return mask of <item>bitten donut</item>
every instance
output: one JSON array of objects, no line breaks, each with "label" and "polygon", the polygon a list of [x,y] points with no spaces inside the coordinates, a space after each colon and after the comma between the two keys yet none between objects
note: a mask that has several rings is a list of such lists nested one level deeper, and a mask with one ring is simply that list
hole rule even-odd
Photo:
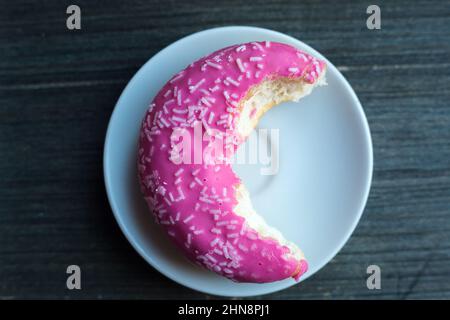
[{"label": "bitten donut", "polygon": [[170,79],[155,97],[142,122],[138,153],[138,169],[142,192],[156,220],[185,255],[194,262],[234,281],[260,283],[276,281],[291,277],[297,280],[309,267],[300,249],[293,243],[286,240],[279,231],[269,226],[254,210],[248,193],[238,176],[232,170],[231,161],[239,145],[243,143],[256,125],[260,117],[271,107],[284,101],[296,101],[310,93],[315,86],[324,84],[325,63],[300,50],[285,44],[266,41],[241,44],[228,47],[215,52],[193,63]]}]

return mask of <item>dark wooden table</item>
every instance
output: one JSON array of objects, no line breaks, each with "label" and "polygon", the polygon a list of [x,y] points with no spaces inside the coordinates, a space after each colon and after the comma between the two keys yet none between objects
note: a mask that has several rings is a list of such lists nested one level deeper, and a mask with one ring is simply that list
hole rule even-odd
[{"label": "dark wooden table", "polygon": [[[381,8],[382,30],[366,29],[367,1],[265,1],[259,0],[195,1],[41,1],[3,1],[0,5],[0,299],[27,298],[212,298],[178,285],[154,270],[135,252],[119,230],[107,202],[102,175],[102,151],[107,124],[116,101],[127,82],[143,63],[160,50],[181,37],[211,27],[229,25],[253,25],[277,30],[301,39],[327,56],[347,77],[363,104],[371,129],[374,148],[374,178],[369,200],[363,217],[351,239],[337,256],[321,271],[300,285],[263,297],[268,299],[353,298],[450,298],[450,4],[443,1],[376,1]],[[82,269],[82,290],[66,290],[66,266],[77,263]],[[70,31],[66,28],[66,7],[74,2],[82,10],[82,30]],[[366,286],[366,267],[372,264],[378,264],[382,271],[382,290],[368,290]]]}]

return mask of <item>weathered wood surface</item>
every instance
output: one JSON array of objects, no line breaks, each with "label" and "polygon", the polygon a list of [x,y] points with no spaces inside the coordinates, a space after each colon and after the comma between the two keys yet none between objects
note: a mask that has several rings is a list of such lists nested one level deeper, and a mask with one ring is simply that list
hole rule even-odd
[{"label": "weathered wood surface", "polygon": [[[370,124],[374,147],[374,178],[368,205],[356,231],[342,251],[324,269],[302,284],[265,297],[270,299],[353,298],[450,298],[450,4],[442,1],[377,1],[382,11],[382,30],[370,31],[365,26],[367,2],[347,1],[212,1],[76,1],[82,10],[82,30],[74,32],[66,29],[66,11],[69,1],[30,1],[2,1],[0,8],[0,299],[21,298],[205,298],[205,295],[180,286],[155,271],[133,250],[116,225],[106,198],[102,176],[102,151],[107,123],[117,98],[129,79],[146,60],[173,41],[193,32],[221,25],[251,25],[271,28],[301,39],[327,56],[347,77],[361,100]],[[65,267],[70,264],[79,264],[83,271],[83,290],[76,292],[65,289]],[[382,268],[382,290],[369,291],[366,287],[366,266],[376,264]]]}]

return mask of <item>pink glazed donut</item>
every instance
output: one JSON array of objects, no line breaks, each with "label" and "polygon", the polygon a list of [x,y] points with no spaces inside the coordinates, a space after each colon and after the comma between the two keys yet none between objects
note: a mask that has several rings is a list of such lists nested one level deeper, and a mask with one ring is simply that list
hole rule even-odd
[{"label": "pink glazed donut", "polygon": [[232,170],[233,155],[253,130],[261,116],[273,106],[285,101],[296,101],[310,93],[315,86],[325,84],[325,63],[289,45],[266,41],[234,45],[215,52],[193,63],[170,79],[155,97],[142,122],[138,152],[138,169],[142,192],[156,220],[164,229],[180,250],[192,261],[218,274],[237,282],[263,283],[277,281],[291,277],[297,280],[307,271],[308,265],[300,249],[293,243],[286,240],[280,232],[267,224],[254,210],[249,195],[240,179]]}]

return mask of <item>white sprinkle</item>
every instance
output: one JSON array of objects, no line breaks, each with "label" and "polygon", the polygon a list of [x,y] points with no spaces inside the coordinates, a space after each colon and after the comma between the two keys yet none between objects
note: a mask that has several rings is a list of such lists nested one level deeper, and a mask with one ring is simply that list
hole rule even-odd
[{"label": "white sprinkle", "polygon": [[242,237],[243,236],[246,230],[246,224],[242,224],[241,229],[239,233]]},{"label": "white sprinkle", "polygon": [[297,52],[297,56],[302,59],[306,62],[308,61],[308,60],[304,54],[299,52]]},{"label": "white sprinkle", "polygon": [[193,181],[189,184],[189,188],[191,189],[195,187],[196,183]]},{"label": "white sprinkle", "polygon": [[181,177],[179,177],[175,180],[174,184],[176,185],[182,182],[182,181]]},{"label": "white sprinkle", "polygon": [[183,192],[180,186],[179,187],[178,185],[177,190],[180,196],[180,200],[186,199],[185,198],[184,194]]},{"label": "white sprinkle", "polygon": [[185,169],[181,168],[177,170],[174,175],[177,176],[179,176],[184,170]]},{"label": "white sprinkle", "polygon": [[206,64],[212,67],[221,70],[219,69],[223,69],[221,68],[223,67],[218,64],[208,61],[206,61]]},{"label": "white sprinkle", "polygon": [[185,224],[194,218],[194,215],[192,214],[190,215],[186,218],[182,221],[185,223]]},{"label": "white sprinkle", "polygon": [[210,246],[213,247],[221,240],[219,238],[215,238],[214,240],[210,242]]},{"label": "white sprinkle", "polygon": [[217,85],[216,85],[213,87],[208,89],[212,92],[216,92],[215,91],[219,90],[220,87]]},{"label": "white sprinkle", "polygon": [[319,75],[320,71],[320,66],[319,65],[315,65],[315,70]]},{"label": "white sprinkle", "polygon": [[200,185],[203,185],[203,182],[197,177],[194,178],[195,182],[196,182]]},{"label": "white sprinkle", "polygon": [[225,187],[223,187],[223,192],[222,193],[225,198],[227,195],[227,188]]},{"label": "white sprinkle", "polygon": [[223,255],[223,252],[216,247],[217,248],[214,248],[213,252],[219,255]]},{"label": "white sprinkle", "polygon": [[239,234],[237,233],[230,233],[232,234],[227,234],[227,238],[237,238]]},{"label": "white sprinkle", "polygon": [[240,58],[237,58],[236,61],[236,63],[238,67],[241,72],[245,72],[245,68]]},{"label": "white sprinkle", "polygon": [[237,48],[236,47],[236,52],[242,52],[246,50],[246,46],[244,45],[241,46]]},{"label": "white sprinkle", "polygon": [[230,77],[228,77],[225,79],[233,85],[237,87],[239,86],[239,82],[238,82]]},{"label": "white sprinkle", "polygon": [[198,83],[193,86],[189,86],[190,93],[192,93],[196,91],[206,80],[204,78],[202,79],[201,79]]},{"label": "white sprinkle", "polygon": [[166,127],[170,127],[170,125],[166,120],[166,118],[165,120],[162,116],[160,119],[160,120]]},{"label": "white sprinkle", "polygon": [[296,67],[292,67],[288,69],[289,72],[294,73],[298,72],[300,70]]},{"label": "white sprinkle", "polygon": [[166,188],[165,188],[162,186],[158,186],[155,191],[157,193],[162,194],[160,195],[164,196],[166,192]]},{"label": "white sprinkle", "polygon": [[234,219],[229,222],[232,224],[238,224],[239,223],[238,220],[237,220]]},{"label": "white sprinkle", "polygon": [[169,216],[169,221],[170,219],[171,224],[175,224],[175,222],[172,216]]},{"label": "white sprinkle", "polygon": [[253,45],[254,43],[254,45],[257,49],[262,51],[263,49],[263,48],[260,44],[256,42],[252,42]]},{"label": "white sprinkle", "polygon": [[251,61],[261,61],[264,59],[261,57],[257,56],[253,56],[248,59]]},{"label": "white sprinkle", "polygon": [[178,127],[178,124],[174,121],[172,120],[174,119],[169,118],[169,122],[174,126],[172,127]]},{"label": "white sprinkle", "polygon": [[247,252],[248,252],[248,248],[244,245],[242,244],[238,244],[238,246],[242,251]]},{"label": "white sprinkle", "polygon": [[197,235],[204,233],[204,230],[198,230],[194,231],[194,234]]},{"label": "white sprinkle", "polygon": [[204,257],[206,257],[214,263],[215,263],[218,261],[208,253],[204,255],[206,256]]},{"label": "white sprinkle", "polygon": [[218,226],[222,226],[230,224],[229,223],[229,221],[227,220],[223,220],[225,221],[220,221],[215,224]]},{"label": "white sprinkle", "polygon": [[186,119],[176,116],[172,116],[171,119],[174,121],[181,123],[185,123],[186,121]]},{"label": "white sprinkle", "polygon": [[168,106],[168,105],[173,103],[176,101],[174,99],[171,99],[167,100],[164,104],[164,106]]},{"label": "white sprinkle", "polygon": [[169,235],[173,237],[175,237],[175,232],[171,230],[171,231],[168,232]]},{"label": "white sprinkle", "polygon": [[234,225],[228,225],[225,227],[229,230],[235,230],[236,228],[236,226]]},{"label": "white sprinkle", "polygon": [[199,197],[199,201],[206,203],[210,203],[210,204],[214,203],[213,201],[204,197]]},{"label": "white sprinkle", "polygon": [[170,221],[166,220],[162,221],[161,220],[160,224],[165,225],[170,225],[171,224]]},{"label": "white sprinkle", "polygon": [[208,124],[211,124],[213,120],[215,115],[214,112],[211,111],[209,115],[208,122]]},{"label": "white sprinkle", "polygon": [[176,214],[175,221],[179,221],[180,216],[180,212],[177,212]]},{"label": "white sprinkle", "polygon": [[182,99],[181,94],[181,90],[178,90],[177,95],[177,102],[178,106],[181,106]]},{"label": "white sprinkle", "polygon": [[191,244],[192,236],[192,234],[190,233],[188,233],[187,238],[187,243],[190,244]]},{"label": "white sprinkle", "polygon": [[211,105],[209,101],[204,97],[203,96],[200,100],[202,103],[209,107],[211,107]]},{"label": "white sprinkle", "polygon": [[265,41],[265,44],[266,48],[269,48],[271,44],[271,42],[269,41]]},{"label": "white sprinkle", "polygon": [[171,94],[171,90],[169,88],[169,91],[168,89],[164,95],[165,99],[166,98]]},{"label": "white sprinkle", "polygon": [[233,272],[231,269],[225,268],[224,267],[223,271],[228,274],[232,274]]},{"label": "white sprinkle", "polygon": [[221,271],[221,267],[217,265],[214,265],[213,270],[216,272],[220,272]]},{"label": "white sprinkle", "polygon": [[200,204],[198,203],[196,203],[194,208],[195,212],[196,210],[197,212],[200,207]]},{"label": "white sprinkle", "polygon": [[175,200],[172,193],[170,192],[169,191],[169,196],[171,201],[174,202]]},{"label": "white sprinkle", "polygon": [[184,114],[188,112],[188,110],[186,109],[178,109],[174,108],[171,110],[175,113],[180,114]]},{"label": "white sprinkle", "polygon": [[253,233],[249,232],[248,234],[247,232],[247,236],[246,234],[247,238],[249,238],[251,240],[255,240],[257,239],[257,235]]},{"label": "white sprinkle", "polygon": [[262,70],[264,67],[264,65],[260,63],[258,63],[257,66],[258,69]]},{"label": "white sprinkle", "polygon": [[215,103],[216,99],[212,97],[208,96],[206,96],[205,99],[206,99],[210,102]]},{"label": "white sprinkle", "polygon": [[[227,259],[231,259],[231,255],[230,257],[228,249],[225,245],[222,249],[224,254]],[[226,265],[226,262],[225,263]]]},{"label": "white sprinkle", "polygon": [[251,72],[249,71],[246,72],[246,77],[247,79],[251,78]]},{"label": "white sprinkle", "polygon": [[194,169],[196,170],[192,171],[192,175],[195,176],[197,175],[200,170],[200,168],[197,168],[199,169]]},{"label": "white sprinkle", "polygon": [[255,74],[255,78],[259,78],[260,73],[258,70]]},{"label": "white sprinkle", "polygon": [[217,228],[212,228],[210,231],[215,234],[221,234],[221,230]]},{"label": "white sprinkle", "polygon": [[184,76],[184,73],[182,73],[184,72],[180,73],[174,77],[174,78],[170,80],[170,83],[172,83],[180,79]]}]

